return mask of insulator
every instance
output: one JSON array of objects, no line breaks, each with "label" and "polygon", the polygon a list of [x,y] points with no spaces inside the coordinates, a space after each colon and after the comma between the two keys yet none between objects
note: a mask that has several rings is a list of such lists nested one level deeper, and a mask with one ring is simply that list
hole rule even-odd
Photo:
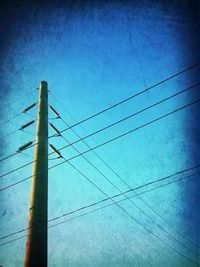
[{"label": "insulator", "polygon": [[29,122],[22,126],[21,126],[20,130],[22,130],[28,127],[34,123],[36,121],[34,120],[33,120]]},{"label": "insulator", "polygon": [[55,114],[59,119],[60,117],[60,116],[56,110],[50,105],[51,106],[49,106],[53,113],[55,113]]},{"label": "insulator", "polygon": [[51,123],[49,123],[49,124],[58,135],[59,136],[61,136],[60,131]]},{"label": "insulator", "polygon": [[28,111],[34,107],[34,105],[35,107],[37,103],[35,103],[31,105],[24,109],[23,112],[24,113]]},{"label": "insulator", "polygon": [[49,144],[52,150],[60,157],[62,157],[61,153],[51,144]]},{"label": "insulator", "polygon": [[17,152],[20,152],[26,149],[33,144],[33,141],[32,141],[28,142],[28,143],[24,145],[19,148],[18,148]]}]

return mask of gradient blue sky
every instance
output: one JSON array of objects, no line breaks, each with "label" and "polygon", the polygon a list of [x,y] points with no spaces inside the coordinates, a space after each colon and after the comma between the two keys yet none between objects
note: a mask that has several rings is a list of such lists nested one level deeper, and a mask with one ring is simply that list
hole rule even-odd
[{"label": "gradient blue sky", "polygon": [[[11,103],[24,94],[37,88],[41,80],[46,80],[49,85],[49,90],[62,102],[63,108],[49,94],[49,102],[70,125],[123,99],[197,62],[198,48],[196,2],[182,1],[119,1],[69,1],[65,4],[61,2],[21,3],[13,2],[2,4],[1,34],[4,38],[1,47],[1,109],[1,123],[37,100],[37,90],[26,98],[14,104]],[[100,267],[114,266],[161,267],[187,267],[195,265],[173,252],[115,206],[110,207],[56,227],[49,230],[49,266]],[[197,123],[198,107],[195,105],[98,149],[97,153],[124,178],[129,185],[133,187],[189,167],[199,163],[199,154],[197,150],[199,127]],[[141,196],[165,219],[189,239],[199,243],[198,176],[151,192]],[[49,172],[49,219],[104,198],[103,194],[93,187],[66,163]],[[83,136],[177,92],[197,82],[198,73],[196,68],[122,105],[75,128],[78,133]],[[31,179],[10,189],[0,193],[0,236],[27,227]],[[93,146],[160,116],[186,104],[197,98],[199,88],[197,87],[163,104],[87,140],[88,144]],[[120,204],[136,218],[167,242],[171,246],[197,262],[197,257],[192,253],[173,240],[147,218],[127,200]],[[0,263],[5,267],[23,266],[25,247],[25,238],[0,247]],[[117,194],[117,190],[80,157],[71,162],[110,195]],[[1,142],[1,158],[13,152],[26,142],[34,139],[34,135],[18,131],[15,135],[4,138]],[[33,159],[33,148],[0,164],[2,174]],[[92,153],[87,153],[87,158],[94,164],[115,184],[124,192],[128,188]],[[0,180],[1,188],[30,175],[32,171],[29,166]],[[142,201],[135,198],[134,201],[150,216],[181,241],[194,248],[191,244],[182,239],[145,205]],[[0,128],[2,137],[32,119],[27,115],[23,115]],[[50,141],[58,148],[67,143],[61,138],[55,138]],[[70,143],[78,138],[68,130],[64,135]],[[68,158],[78,153],[71,148],[63,151],[63,155]],[[62,121],[52,121],[59,130],[66,128]],[[77,143],[76,147],[81,151],[87,149],[85,145]],[[35,134],[35,125],[26,130]],[[32,109],[29,114],[37,115],[37,109]],[[49,166],[56,164],[59,160],[49,161]],[[65,217],[57,222],[63,222]],[[54,117],[50,112],[49,117]]]}]

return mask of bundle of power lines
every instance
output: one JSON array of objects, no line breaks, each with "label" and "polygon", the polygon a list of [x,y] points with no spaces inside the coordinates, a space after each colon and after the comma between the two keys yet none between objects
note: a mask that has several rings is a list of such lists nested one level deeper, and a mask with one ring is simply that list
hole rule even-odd
[{"label": "bundle of power lines", "polygon": [[[143,194],[181,180],[195,178],[199,173],[200,164],[196,164],[168,175],[158,178],[134,188],[132,188],[122,176],[104,159],[97,153],[96,149],[109,143],[115,141],[132,133],[159,121],[180,111],[199,103],[200,99],[196,99],[182,106],[143,124],[92,147],[88,144],[87,139],[114,126],[138,115],[154,107],[171,100],[177,96],[193,89],[198,88],[200,82],[197,82],[188,87],[181,90],[161,100],[154,103],[104,127],[93,132],[83,137],[80,136],[75,129],[76,126],[80,125],[129,101],[165,83],[186,72],[199,67],[200,63],[196,64],[177,73],[143,90],[92,115],[70,126],[57,110],[51,105],[48,106],[55,116],[53,119],[57,119],[62,121],[66,125],[65,129],[60,131],[53,123],[48,123],[55,134],[48,137],[51,142],[53,137],[60,136],[67,144],[57,149],[54,144],[49,144],[52,151],[49,155],[56,154],[62,161],[48,168],[50,170],[64,164],[68,164],[80,174],[85,179],[103,194],[104,198],[99,201],[66,213],[60,215],[54,218],[49,219],[49,223],[74,214],[76,215],[72,218],[48,226],[51,228],[70,221],[101,209],[104,209],[112,205],[116,205],[120,209],[130,218],[130,220],[137,223],[172,251],[178,254],[194,264],[198,265],[199,249],[198,245],[188,238],[171,224],[151,205],[142,197]],[[120,193],[111,196],[106,193],[90,178],[78,168],[70,162],[77,157],[82,157],[88,163],[107,181]],[[168,235],[168,237],[181,246],[193,256],[190,256],[171,245],[159,235],[154,232],[142,222],[137,219],[120,204],[123,201],[128,201],[138,209],[162,231]],[[86,157],[89,152],[94,153],[109,169],[129,190],[122,191],[109,177]],[[28,228],[17,230],[0,237],[1,242],[0,247],[26,237],[26,234],[22,236],[6,241],[10,237],[27,232]],[[36,142],[32,140],[18,148],[15,152],[0,159],[0,162],[3,162],[30,148],[35,146]],[[134,202],[133,198],[139,198],[142,203],[148,207],[158,217],[167,225],[170,231],[164,226],[153,218],[143,209]],[[0,125],[4,125],[24,113],[28,114],[31,109],[35,107],[38,103],[34,103]],[[1,179],[9,175],[30,165],[36,161],[31,161],[27,163],[0,175]],[[62,151],[71,146],[78,154],[70,158],[63,157]],[[4,191],[32,178],[32,175],[15,182],[4,187],[0,188],[0,192]],[[10,133],[0,138],[1,139],[13,134],[19,130],[24,131],[24,129],[34,124],[35,119],[26,123],[19,128]],[[76,135],[78,139],[70,143],[63,133],[70,130]],[[88,149],[82,152],[74,146],[79,142],[83,142]],[[50,90],[51,95],[59,105],[65,108],[54,95]],[[177,175],[182,175],[181,177],[174,179]],[[103,202],[105,205],[99,207]],[[86,212],[79,214],[82,211]]]}]

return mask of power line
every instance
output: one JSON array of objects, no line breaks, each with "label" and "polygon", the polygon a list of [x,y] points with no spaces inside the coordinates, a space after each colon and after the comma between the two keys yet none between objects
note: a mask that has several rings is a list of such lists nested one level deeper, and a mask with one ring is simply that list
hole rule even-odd
[{"label": "power line", "polygon": [[[6,135],[0,137],[0,140],[10,136],[17,132],[19,129],[15,129],[15,130],[11,132],[6,134]],[[0,160],[1,162],[2,160],[3,159]],[[7,156],[6,159],[8,158]]]},{"label": "power line", "polygon": [[140,95],[154,88],[159,86],[167,81],[168,81],[185,72],[200,65],[200,62],[199,62],[195,64],[171,76],[170,76],[167,78],[139,92],[117,103],[94,114],[76,123],[65,129],[61,131],[61,133],[70,129],[93,118],[118,106]]},{"label": "power line", "polygon": [[[196,100],[177,109],[173,111],[159,117],[153,120],[135,128],[128,131],[109,140],[105,141],[105,142],[98,145],[82,153],[83,154],[87,153],[92,150],[114,141],[118,139],[136,131],[147,126],[164,118],[173,114],[190,106],[199,102],[200,100],[200,98]],[[68,145],[62,147],[58,150],[62,150],[70,146],[88,138],[106,129],[107,129],[108,126],[105,127],[94,132],[73,142]],[[70,160],[77,157],[78,156],[74,156],[74,157],[70,159]]]},{"label": "power line", "polygon": [[[177,76],[181,75],[181,74],[190,70],[200,65],[200,62],[197,62],[197,63],[181,71],[174,74],[175,75],[170,76],[167,78],[145,89],[144,90],[137,93],[115,104],[107,108],[106,108],[99,112],[94,114],[93,115],[82,120],[73,125],[72,125],[66,129],[62,130],[61,133],[78,125],[89,120],[90,119],[95,117],[113,108],[130,100],[131,99],[136,97],[154,88],[171,79],[172,79]],[[0,162],[4,160],[3,158]],[[6,136],[2,137],[5,138],[5,137]],[[13,153],[12,156],[14,155]],[[29,92],[28,94],[30,94]]]},{"label": "power line", "polygon": [[11,240],[3,243],[1,245],[0,243],[0,247],[8,244],[19,240],[27,237],[27,235],[25,235],[20,237],[19,237]]},{"label": "power line", "polygon": [[[29,106],[19,113],[18,113],[11,118],[6,121],[3,122],[0,126],[4,125],[5,124],[14,119],[22,114],[27,114],[29,113],[25,113],[29,110],[34,107],[37,103],[35,103]],[[22,126],[20,129],[16,129],[11,132],[6,134],[6,135],[0,137],[0,140],[10,136],[14,134],[19,130],[22,130],[26,127]],[[10,158],[16,155],[18,153],[13,153],[5,157],[0,159],[0,163],[1,162]],[[28,126],[32,124],[29,123],[29,125],[27,124]],[[27,95],[26,93],[25,97]]]},{"label": "power line", "polygon": [[[136,131],[149,125],[162,119],[188,107],[199,102],[200,100],[200,99],[198,99],[194,101],[175,110],[159,117],[153,120],[135,128],[124,133],[115,137],[100,144],[92,148],[81,153],[81,154],[85,154],[100,147],[105,145],[118,139]],[[12,187],[33,177],[31,176],[29,176],[25,178],[7,186],[3,188],[0,188],[0,192]],[[71,146],[71,145],[79,142],[95,134],[95,132],[93,133],[88,135],[78,140],[73,142],[68,145],[61,147],[59,150],[65,149],[67,147]],[[52,169],[58,166],[63,164],[66,161],[63,161],[49,168],[48,169],[48,170]],[[72,160],[80,156],[81,155],[76,155],[68,159],[68,161]],[[55,152],[53,152],[49,154],[53,154]],[[30,165],[32,163],[31,161]],[[27,163],[26,166],[28,165]],[[46,171],[45,169],[44,171]]]},{"label": "power line", "polygon": [[[70,215],[80,211],[102,203],[107,201],[111,199],[110,198],[117,198],[122,195],[124,194],[120,193],[112,196],[109,198],[105,198],[101,200],[88,205],[84,206],[72,211],[63,214],[48,220],[48,222],[51,222]],[[187,179],[188,179],[197,175],[200,172],[196,172],[196,173],[191,174],[184,177],[179,178],[175,180],[169,182],[152,188],[142,192],[138,193],[138,195],[142,195],[146,193],[148,193],[157,189],[159,189],[165,186],[167,186],[173,183]],[[2,240],[19,233],[25,232],[29,228],[24,228],[26,229],[19,230],[15,232],[13,232],[5,236],[1,237],[0,236],[0,240]],[[151,184],[168,179],[172,177],[178,175],[176,173],[169,176],[156,180],[152,181]],[[132,191],[138,190],[147,186],[149,186],[149,184],[145,184],[143,185],[132,189]],[[100,208],[101,209],[114,205],[114,203],[111,203],[107,205]],[[124,198],[117,201],[118,202],[126,201],[127,199],[128,198]],[[137,196],[135,195],[131,196],[128,196],[129,200],[130,198],[134,198]],[[179,175],[180,174],[188,170],[189,169],[183,171],[178,172]],[[125,193],[127,193],[132,192],[129,190],[127,191],[123,192]],[[190,168],[189,170],[194,169],[197,167],[193,167],[195,168]],[[2,245],[1,243],[0,246]]]},{"label": "power line", "polygon": [[[88,205],[82,207],[64,214],[58,216],[48,220],[48,222],[54,221],[80,211],[90,207],[95,206],[99,204],[107,201],[111,199],[110,198],[116,198],[122,195],[131,192],[129,191],[125,191],[125,192],[118,194],[114,195],[109,198],[105,198],[101,200]],[[174,180],[162,185],[161,185],[149,190],[151,191],[161,187],[166,186],[172,183],[174,183],[178,181],[190,178],[200,173],[199,172]],[[15,232],[10,233],[5,236],[0,237],[0,240],[2,240],[19,233],[25,232],[29,228],[24,228],[26,229],[19,230]],[[148,186],[148,184],[144,184],[138,188],[133,188],[132,191],[134,191],[142,188]],[[166,179],[170,179],[169,178],[177,175],[176,173],[170,176],[170,177],[168,176],[164,178],[162,178],[162,180]],[[144,194],[145,193],[150,191],[148,190],[141,193],[138,193],[138,195]],[[124,198],[118,201],[119,202],[127,200],[127,198]],[[160,181],[158,178],[158,180],[151,182],[153,183],[151,184],[156,183]],[[135,195],[127,197],[130,198],[128,199],[136,197],[136,195]],[[188,170],[189,169],[182,171],[182,173]],[[114,205],[113,203],[110,205]],[[192,168],[193,169],[197,167]]]},{"label": "power line", "polygon": [[[51,222],[70,215],[80,211],[102,203],[107,201],[111,199],[110,198],[117,198],[123,194],[121,193],[112,196],[109,198],[105,198],[101,200],[88,205],[84,206],[72,211],[63,214],[48,220],[48,222]],[[184,180],[195,176],[200,173],[198,172],[191,174],[184,177],[179,178],[175,180],[169,182],[152,188],[148,190],[138,193],[138,195],[141,195],[149,192],[163,187],[179,181]],[[150,184],[153,184],[162,181],[166,180],[174,176],[179,175],[183,173],[196,168],[199,168],[199,165],[198,167],[194,166],[194,167],[181,171],[178,172],[174,174],[155,180],[151,181]],[[9,234],[0,238],[0,240],[2,240],[19,233],[25,232],[29,228],[25,228]],[[142,188],[150,186],[149,185],[149,183],[147,183],[140,186],[133,188],[132,187],[132,191],[138,190]],[[101,209],[105,207],[110,207],[108,206],[114,205],[114,203],[110,203],[112,204],[109,204],[100,208]],[[117,201],[118,202],[126,201],[127,199],[128,198],[124,198]],[[127,197],[129,198],[134,198],[137,196],[135,195],[131,196]],[[124,192],[124,194],[132,192],[129,190]],[[0,246],[2,245],[1,243]]]},{"label": "power line", "polygon": [[[99,204],[108,200],[110,200],[110,198],[116,198],[124,194],[125,194],[136,191],[142,188],[147,187],[156,183],[164,181],[178,175],[180,175],[186,172],[194,170],[200,167],[200,165],[195,165],[191,167],[174,173],[170,175],[165,176],[151,181],[142,185],[132,188],[123,192],[124,193],[119,193],[114,195],[109,198],[105,198],[101,200],[96,202],[80,208],[74,211],[55,217],[47,221],[53,221],[69,215],[86,208]],[[169,182],[163,185],[160,185],[152,189],[141,192],[137,194],[140,195],[145,193],[156,189],[170,184],[175,182],[189,178],[199,174],[199,172],[198,172],[192,174]],[[2,237],[0,237],[0,240],[7,238],[15,234],[17,234],[25,231],[29,228],[25,228],[27,229],[20,230],[7,235]],[[135,195],[131,196],[127,198],[132,198],[137,196]],[[119,201],[119,202],[122,201],[127,200],[125,197],[124,199]]]},{"label": "power line", "polygon": [[[145,227],[145,229],[159,239],[156,235],[151,232],[148,228],[146,229]],[[176,252],[179,253],[177,251],[172,248],[168,246],[168,247],[172,249]],[[188,259],[188,257],[186,257],[182,254],[178,253],[181,255]],[[72,164],[69,165],[74,166]],[[95,148],[90,149],[92,150]],[[162,242],[164,241],[162,240],[161,240]],[[164,242],[165,244],[167,243],[165,242]],[[104,191],[103,193],[105,194]],[[125,212],[128,214],[126,211]],[[79,170],[79,172],[80,172],[80,171]],[[131,217],[132,217],[132,216],[131,215]],[[144,227],[144,226],[143,225],[143,227]]]},{"label": "power line", "polygon": [[[21,112],[19,113],[18,113],[9,119],[0,124],[0,127],[5,124],[11,121],[22,114]],[[1,138],[1,137],[0,136],[0,138]]]},{"label": "power line", "polygon": [[156,234],[151,230],[144,224],[142,223],[124,208],[121,206],[116,202],[106,193],[97,185],[86,175],[70,162],[64,157],[62,158],[64,158],[66,163],[67,163],[74,169],[91,184],[103,194],[107,197],[115,204],[126,214],[131,218],[131,222],[134,221],[145,229],[145,230],[156,238],[164,244],[170,249],[172,250],[181,256],[194,263],[199,264],[188,257],[184,254],[170,246],[169,244],[158,235]]},{"label": "power line", "polygon": [[[129,196],[126,198],[121,199],[116,202],[119,202],[126,201],[127,199],[134,198],[141,195],[154,190],[168,185],[176,182],[179,181],[190,178],[195,176],[200,173],[198,172],[186,176],[167,183],[150,189],[139,193],[137,195]],[[80,208],[74,211],[68,212],[70,213],[63,214],[54,218],[50,219],[49,222],[56,220],[61,218],[72,214],[78,211],[80,211],[87,208],[98,205],[99,204],[107,201],[111,199],[109,198],[106,198],[99,201],[88,205]],[[127,191],[124,192],[119,194],[113,195],[111,198],[115,198],[127,193]],[[148,185],[145,184],[145,185],[139,187],[142,188],[148,186]],[[138,190],[137,188],[133,188],[132,191]],[[113,203],[107,206],[114,205],[114,203]],[[155,181],[158,182],[160,181]],[[130,190],[129,192],[131,192]]]},{"label": "power line", "polygon": [[[134,202],[130,199],[128,200],[138,209],[148,218],[154,223],[162,230],[166,233],[173,239],[180,244],[186,248],[192,251],[192,252],[198,255],[196,252],[193,252],[193,250],[177,239],[172,235],[164,228],[158,223],[141,208]],[[121,193],[123,192],[103,173],[89,160],[83,155],[81,156],[101,175],[115,188]],[[130,187],[125,181],[122,177],[121,177],[102,159],[101,158],[95,151],[92,151],[95,155],[99,157],[100,160],[104,162],[109,169],[113,171],[116,176],[121,179],[120,180],[130,188]],[[154,209],[144,200],[140,197],[140,198],[154,213]],[[72,146],[80,155],[80,152],[76,147],[72,145]],[[63,122],[68,126],[68,125],[65,120],[60,117]],[[77,135],[80,139],[80,136],[73,130],[75,129],[70,129]],[[66,142],[69,143],[66,138],[62,135],[61,135]],[[86,143],[88,142],[83,141],[87,146],[88,147],[91,149],[91,147]],[[159,217],[163,218],[160,215],[156,213]],[[123,193],[125,197],[127,197],[126,194]],[[57,129],[55,130],[59,132]],[[178,95],[180,93],[179,91]]]},{"label": "power line", "polygon": [[[24,130],[20,130],[24,133],[27,133],[28,135],[35,136],[35,134],[23,129]],[[0,177],[1,177],[1,176],[0,175]]]},{"label": "power line", "polygon": [[[118,124],[124,121],[141,113],[166,101],[176,96],[197,86],[200,83],[197,83],[189,87],[164,99],[155,103],[128,116],[113,123],[105,127],[100,129],[89,135],[83,138],[82,138],[78,140],[82,141],[88,138],[93,135],[105,130]],[[2,175],[0,175],[0,178],[12,173],[33,163],[34,161],[27,163],[17,168],[6,173]],[[16,153],[9,156],[10,157],[16,155]],[[75,141],[75,143],[72,143],[72,145],[78,142],[80,141]],[[54,137],[56,135],[53,135],[48,138]],[[0,162],[6,159],[7,159],[6,157],[5,159],[1,159]],[[35,144],[31,146],[30,147],[37,145]],[[51,155],[52,153],[48,154]],[[52,96],[54,95],[52,94],[51,94]],[[63,131],[59,132],[62,133],[62,132]],[[61,149],[63,149],[62,147]]]},{"label": "power line", "polygon": [[[102,207],[96,209],[85,213],[72,218],[62,222],[58,223],[54,225],[49,226],[49,228],[51,228],[67,222],[71,221],[75,219],[86,215],[90,213],[92,213],[98,210],[103,209],[110,206],[116,204],[114,203],[116,202],[112,203]],[[161,241],[169,248],[180,255],[188,260],[193,262],[193,263],[197,264],[198,263],[194,261],[189,258],[182,253],[170,246],[163,240],[158,236],[156,235],[147,228],[148,229],[147,231],[154,235],[156,237]],[[86,207],[90,207],[95,205],[95,203],[89,205],[78,209],[74,211],[68,213],[64,215],[57,217],[57,219],[71,214],[86,208]],[[197,174],[198,173],[196,173],[182,178],[180,178],[174,181],[172,181],[167,184],[165,184],[158,187],[169,185],[168,184],[174,183],[174,182],[188,178]],[[2,246],[15,241],[23,238],[27,236],[27,235],[20,237],[6,242],[2,244],[0,244],[0,246]],[[143,194],[151,190],[151,191],[157,189],[155,188],[148,190],[141,193],[138,194]],[[19,233],[23,231],[25,231],[28,229],[24,229],[17,232],[15,233]],[[118,201],[117,202],[117,203],[123,201],[127,199],[122,199]],[[50,220],[49,221],[49,222],[55,220],[54,218]],[[135,195],[131,197],[136,197],[136,195]],[[102,200],[101,202],[105,201],[106,200]],[[136,190],[136,187],[135,189],[132,190]],[[99,204],[99,203],[100,202],[96,203]],[[8,235],[11,236],[11,235],[12,234]],[[143,187],[145,186],[144,184]],[[113,197],[115,197],[114,195]],[[108,199],[110,199],[109,197]]]},{"label": "power line", "polygon": [[21,96],[21,97],[14,101],[12,101],[12,105],[20,101],[25,98],[29,95],[30,95],[38,90],[35,89],[31,91]]},{"label": "power line", "polygon": [[[146,123],[141,126],[135,128],[120,135],[112,139],[107,141],[104,143],[103,144],[106,144],[118,139],[129,134],[142,128],[153,123],[162,119],[170,115],[174,114],[174,113],[183,109],[194,104],[198,103],[200,100],[200,99],[198,99],[194,101],[177,109],[162,116],[158,118]],[[58,150],[62,150],[69,146],[72,146],[70,145],[75,144],[92,136],[109,128],[110,127],[109,125],[96,131],[90,134],[89,134],[82,138],[73,142],[68,145],[62,147]],[[98,148],[98,147],[103,145],[101,144],[98,146],[94,146],[96,147],[92,149],[94,149]]]},{"label": "power line", "polygon": [[[23,130],[23,125],[21,128],[16,129],[13,131],[9,133],[8,133],[5,135],[1,137],[0,136],[0,140],[5,138],[9,136],[14,134],[15,133],[19,130]],[[35,122],[36,121],[32,121],[29,123],[26,124],[29,126]],[[23,112],[20,113],[23,114]],[[27,127],[24,127],[24,128],[28,127],[25,125]]]},{"label": "power line", "polygon": [[[27,164],[21,166],[13,170],[8,173],[1,175],[0,178],[9,174],[24,167],[29,165],[33,163],[34,162],[36,161],[31,161],[33,162],[30,162]],[[5,157],[0,159],[0,163],[1,162],[18,154],[18,152],[14,152],[16,153],[13,153]],[[31,145],[27,148],[35,147],[34,146],[38,144],[39,143],[35,143]],[[32,133],[27,132],[25,133],[30,133],[28,134],[32,135]],[[50,136],[49,139],[53,137],[54,136]],[[22,129],[18,129],[15,131],[17,131]]]},{"label": "power line", "polygon": [[[169,232],[157,222],[146,212],[138,205],[131,199],[129,199],[125,193],[123,193],[121,189],[117,186],[101,171],[89,160],[83,155],[81,155],[85,160],[87,162],[102,176],[116,189],[122,194],[123,194],[125,198],[131,202],[131,204],[132,204],[149,219],[155,224],[164,232],[169,235],[170,238],[174,240],[178,243],[182,245],[184,247],[192,252],[197,255],[200,255],[194,251],[189,247],[182,242],[180,241],[176,238]],[[72,167],[76,169],[79,173],[83,175],[83,173],[78,169],[80,168],[74,167],[76,166],[70,164]],[[80,156],[80,152],[76,147],[72,146],[79,154]],[[66,138],[62,135],[62,136],[67,143],[69,143]],[[64,157],[60,155],[60,156],[64,158]],[[125,182],[124,179],[123,181]],[[142,197],[141,199],[143,200]]]},{"label": "power line", "polygon": [[16,151],[15,153],[13,153],[1,159],[0,158],[0,162],[1,162],[10,158],[18,154]]},{"label": "power line", "polygon": [[[20,149],[18,149],[15,153],[9,155],[1,159],[0,158],[0,162],[2,162],[14,156],[19,154],[20,153],[22,152],[18,150]],[[11,173],[12,173],[17,170],[22,168],[22,166],[17,168],[13,170],[12,170],[5,174],[1,175],[0,174],[0,178],[1,178]],[[27,149],[32,147],[36,145],[37,144],[33,142],[36,142],[34,141],[29,142],[32,143],[31,145],[26,148]],[[30,165],[30,164],[34,162],[30,162],[30,163],[23,165],[23,167]],[[25,133],[28,133],[32,135],[31,133],[27,132]]]},{"label": "power line", "polygon": [[[25,94],[21,97],[18,99],[14,101],[12,101],[12,105],[15,104],[15,103],[20,101],[25,98],[29,95],[36,91],[36,89],[33,90],[29,92],[30,93]],[[24,112],[19,112],[21,113],[18,113],[9,119],[1,123],[0,126],[1,126],[11,121],[23,113]]]},{"label": "power line", "polygon": [[[9,174],[13,172],[29,165],[33,163],[35,161],[31,161],[33,162],[30,162],[27,164],[21,166],[9,172],[2,175],[0,175],[0,178]],[[18,154],[18,152],[15,152],[5,157],[0,159],[0,163],[1,162],[8,159],[9,158],[10,158]],[[34,147],[34,146],[38,143],[34,143],[27,148],[30,148]],[[32,133],[22,130],[23,131],[31,135],[32,135]],[[17,132],[19,130],[18,128]],[[50,136],[49,138],[51,138]]]},{"label": "power line", "polygon": [[[174,232],[180,236],[186,241],[190,243],[191,246],[191,243],[194,247],[199,248],[199,246],[192,241],[190,239],[186,238],[186,236],[172,226],[172,224],[171,224],[157,211],[150,204],[134,191],[135,195],[135,196],[139,197],[140,200],[152,211],[167,225],[170,226],[168,227],[174,231]],[[111,168],[108,168],[113,170],[113,171],[120,180],[125,184],[126,184],[129,189],[131,189],[131,186],[116,172],[113,168],[109,166]],[[106,161],[105,164],[107,165]],[[102,161],[104,161],[103,158]]]},{"label": "power line", "polygon": [[[184,236],[183,234],[178,231],[163,218],[150,204],[145,201],[142,197],[138,196],[141,201],[150,209],[161,219],[173,230],[179,235],[183,238],[188,242],[196,247],[198,246]],[[111,170],[118,178],[121,181],[130,189],[131,189],[131,187],[115,170],[100,156],[97,152],[93,150],[92,152]],[[121,191],[121,190],[114,185],[106,176],[100,171],[89,161],[84,157],[86,161],[94,167],[100,174],[104,176],[104,178],[110,182],[114,187]],[[57,113],[57,116],[65,123],[67,127],[69,127],[68,123]],[[81,138],[81,137],[72,127],[71,131],[75,133],[75,135]],[[177,95],[188,90],[192,88],[193,87],[190,87],[174,95]],[[59,104],[64,108],[60,102],[61,101],[58,101],[56,97],[51,93],[51,94],[58,103]],[[83,142],[87,147],[91,149],[90,145],[84,140],[83,141]],[[147,217],[150,217],[151,220],[158,225],[158,223],[153,220],[152,219],[152,218],[142,211]],[[77,147],[72,146],[75,150],[79,152],[80,151],[75,148]],[[61,136],[68,142],[64,136],[62,134]],[[166,232],[171,236],[165,229],[162,229]],[[140,207],[139,207],[136,205],[137,208],[141,210]],[[181,243],[181,244],[185,246],[185,245]],[[133,203],[134,205],[136,204],[134,203]]]},{"label": "power line", "polygon": [[[53,225],[49,226],[49,228],[52,228],[57,226],[74,220],[75,219],[79,218],[84,216],[95,212],[114,205],[114,203],[109,203],[111,204],[108,204],[102,207],[97,208],[94,210],[89,211],[82,214],[78,215],[74,217],[61,222],[59,222]],[[146,193],[150,191],[152,191],[158,188],[160,188],[167,185],[172,184],[172,183],[177,182],[181,180],[189,178],[189,176],[181,178],[180,178],[174,181],[172,181],[166,184],[162,185],[159,186],[149,190],[141,192],[142,193],[138,193],[138,195],[141,195]],[[125,199],[125,198],[118,201],[117,202],[117,203],[127,200]],[[190,175],[190,177],[195,175],[200,173],[198,173]],[[130,198],[136,197],[136,195],[129,197]],[[92,205],[87,205],[90,206]],[[67,217],[67,214],[66,215]]]},{"label": "power line", "polygon": [[[143,112],[164,102],[169,100],[170,99],[179,95],[199,85],[200,84],[199,82],[189,87],[168,97],[149,106],[145,107],[145,108],[126,117],[124,117],[124,118],[113,123],[108,126],[104,129],[107,129],[122,122]],[[70,129],[72,128],[70,126],[64,130],[60,131],[60,133],[63,133],[65,130]]]},{"label": "power line", "polygon": [[36,121],[37,117],[38,116],[28,113],[23,113],[31,117],[32,119],[33,117]]}]

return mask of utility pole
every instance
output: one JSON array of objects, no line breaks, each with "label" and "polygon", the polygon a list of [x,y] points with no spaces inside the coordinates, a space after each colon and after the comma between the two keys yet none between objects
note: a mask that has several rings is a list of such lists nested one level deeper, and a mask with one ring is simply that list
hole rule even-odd
[{"label": "utility pole", "polygon": [[47,82],[43,81],[40,84],[39,92],[38,111],[38,116],[36,132],[36,143],[34,155],[34,161],[32,181],[32,185],[30,197],[30,206],[28,220],[28,232],[26,244],[26,249],[25,256],[24,267],[47,267],[47,225],[48,215],[47,217],[48,209],[48,86]]}]

